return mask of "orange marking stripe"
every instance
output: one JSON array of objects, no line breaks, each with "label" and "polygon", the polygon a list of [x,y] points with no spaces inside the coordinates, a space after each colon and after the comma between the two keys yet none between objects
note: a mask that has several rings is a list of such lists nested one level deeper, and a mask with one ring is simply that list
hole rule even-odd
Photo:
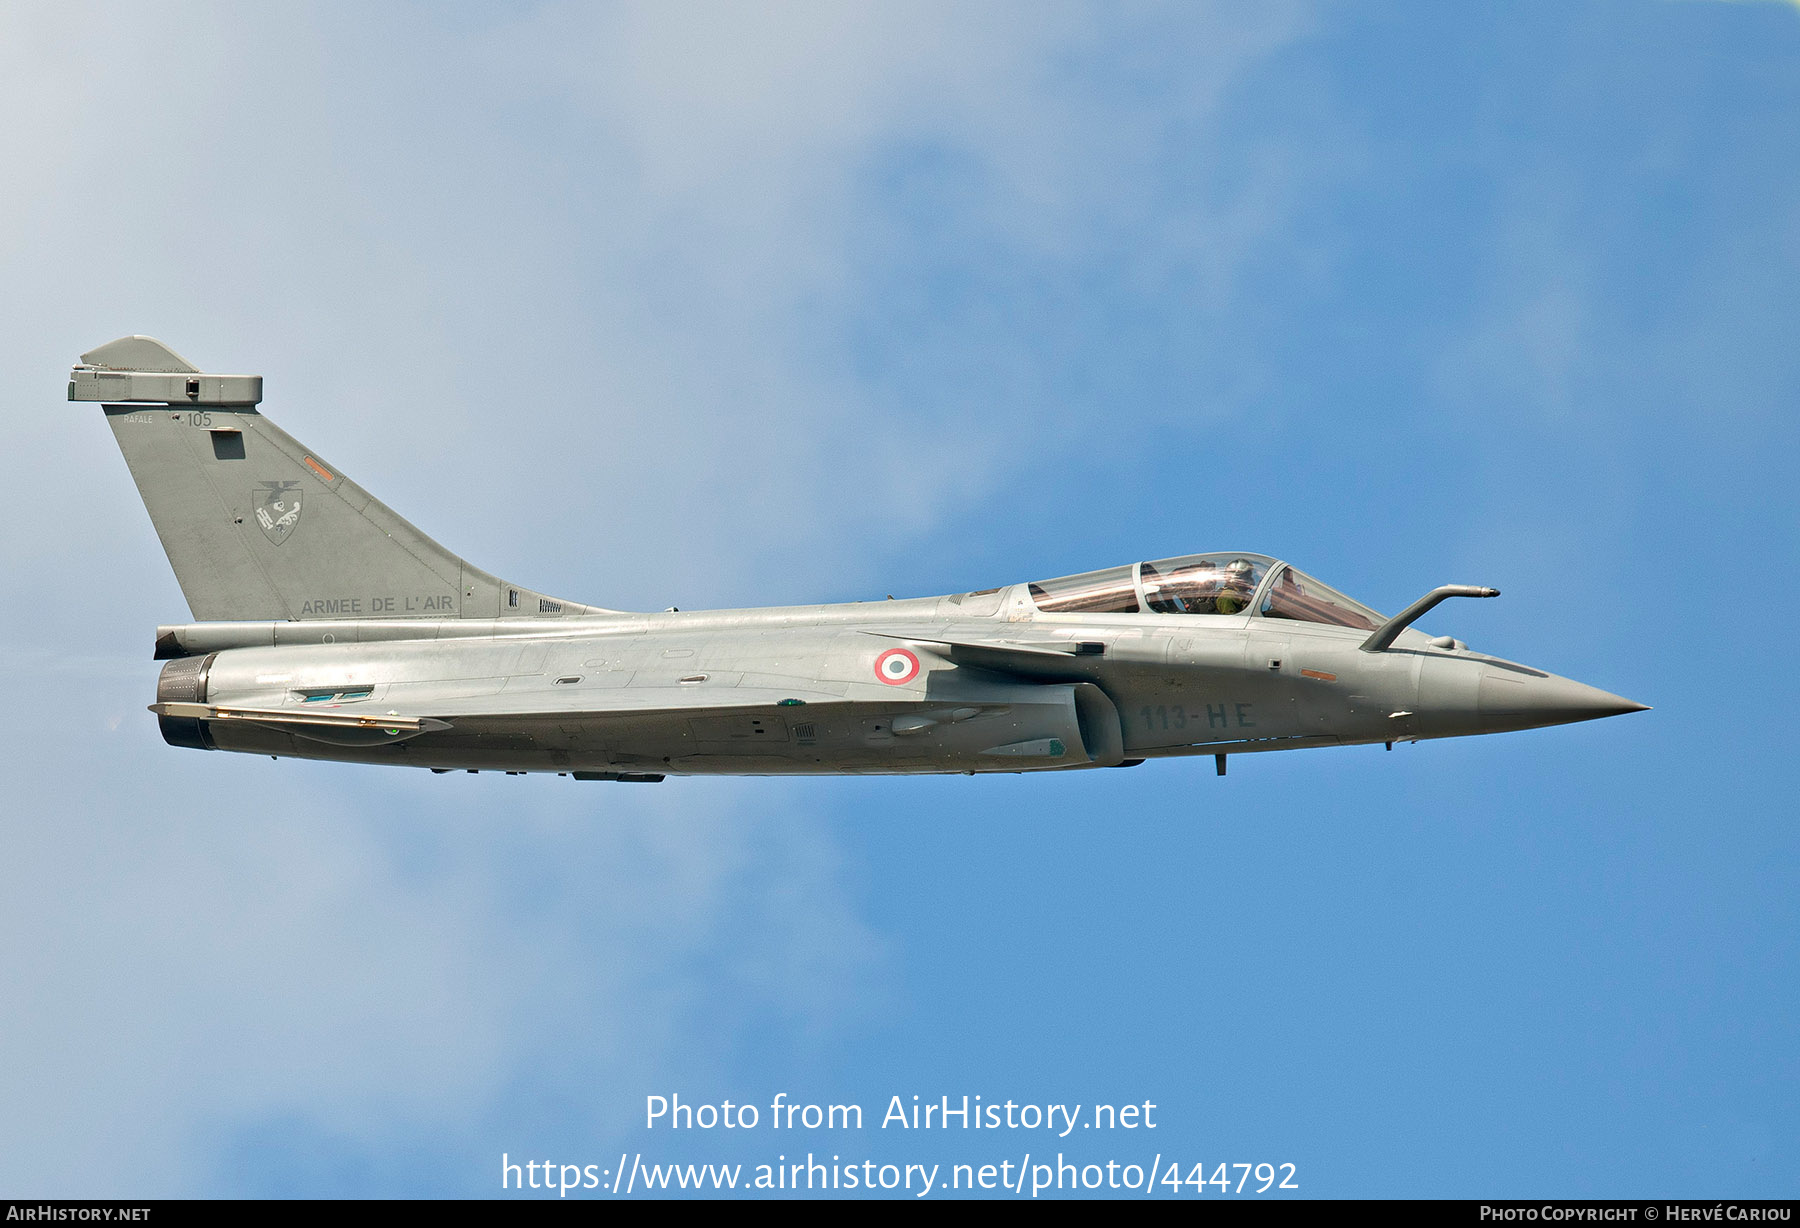
[{"label": "orange marking stripe", "polygon": [[334,481],[334,475],[309,456],[303,456],[303,463],[325,481]]},{"label": "orange marking stripe", "polygon": [[1307,677],[1325,681],[1337,681],[1337,675],[1331,673],[1309,669],[1301,669],[1301,674]]}]

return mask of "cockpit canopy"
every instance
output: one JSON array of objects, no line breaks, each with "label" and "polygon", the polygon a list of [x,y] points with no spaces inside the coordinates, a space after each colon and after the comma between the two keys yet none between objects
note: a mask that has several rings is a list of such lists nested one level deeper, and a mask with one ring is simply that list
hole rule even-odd
[{"label": "cockpit canopy", "polygon": [[1039,611],[1063,613],[1139,613],[1260,616],[1326,624],[1373,631],[1387,621],[1383,616],[1276,559],[1251,553],[1221,552],[1151,561],[1033,583],[1028,588]]}]

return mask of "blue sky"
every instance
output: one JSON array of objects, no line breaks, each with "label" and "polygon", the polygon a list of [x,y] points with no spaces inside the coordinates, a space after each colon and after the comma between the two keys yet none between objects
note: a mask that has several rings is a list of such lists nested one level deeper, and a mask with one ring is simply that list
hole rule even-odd
[{"label": "blue sky", "polygon": [[[6,1195],[498,1194],[499,1158],[763,1162],[799,1149],[893,1162],[990,1163],[1059,1141],[874,1129],[890,1095],[1159,1105],[1155,1135],[1060,1141],[1072,1159],[1289,1160],[1311,1195],[1794,1196],[1800,1159],[1800,934],[1784,614],[1796,603],[1800,277],[1800,5],[1693,2],[1178,6],[8,5],[0,21],[0,391],[16,442],[0,505],[7,659],[22,701],[6,709],[0,949],[0,1192]],[[1271,552],[1386,610],[1444,581],[1497,585],[1505,597],[1432,614],[1432,630],[1654,705],[1647,715],[1479,740],[1240,758],[1221,782],[1205,761],[1041,778],[669,782],[651,789],[258,761],[164,747],[149,716],[151,629],[187,612],[100,417],[61,399],[77,353],[128,332],[156,334],[206,368],[262,372],[268,413],[454,550],[537,588],[621,608],[737,606],[948,592],[1217,546]],[[860,1102],[872,1128],[807,1137],[643,1130],[644,1096],[767,1101]]]}]

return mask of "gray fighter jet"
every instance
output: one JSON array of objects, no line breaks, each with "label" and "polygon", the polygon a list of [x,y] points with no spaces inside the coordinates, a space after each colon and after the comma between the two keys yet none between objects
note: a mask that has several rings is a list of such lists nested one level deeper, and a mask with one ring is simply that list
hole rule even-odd
[{"label": "gray fighter jet", "polygon": [[165,660],[152,709],[172,746],[467,771],[554,772],[588,780],[659,781],[669,774],[975,773],[1127,766],[1165,757],[1232,754],[1355,744],[1381,744],[1532,728],[1642,710],[1644,705],[1412,629],[1416,619],[1448,597],[1495,597],[1494,588],[1442,586],[1388,618],[1272,557],[1235,550],[1209,552],[940,597],[730,611],[627,613],[562,599],[499,579],[446,550],[260,414],[261,377],[203,373],[157,340],[133,335],[86,353],[70,375],[69,399],[101,403],[196,621],[157,628],[155,658]]}]

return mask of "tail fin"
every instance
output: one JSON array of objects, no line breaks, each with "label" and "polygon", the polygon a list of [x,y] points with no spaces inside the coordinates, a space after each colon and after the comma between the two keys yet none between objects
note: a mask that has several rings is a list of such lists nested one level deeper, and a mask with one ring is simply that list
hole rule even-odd
[{"label": "tail fin", "polygon": [[454,556],[263,417],[256,408],[262,397],[261,376],[206,375],[155,339],[132,335],[84,354],[70,376],[69,400],[100,402],[196,620],[299,620],[329,618],[492,618],[608,612],[510,585]]}]

